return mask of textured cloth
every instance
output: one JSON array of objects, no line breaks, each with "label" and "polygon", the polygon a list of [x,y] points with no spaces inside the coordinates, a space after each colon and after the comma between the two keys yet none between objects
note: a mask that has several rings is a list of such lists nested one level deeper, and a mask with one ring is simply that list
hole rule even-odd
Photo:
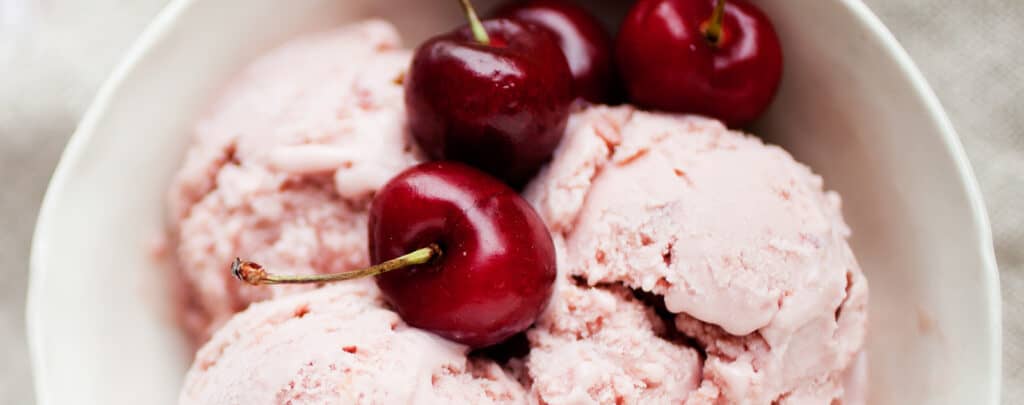
[{"label": "textured cloth", "polygon": [[[0,176],[6,189],[0,195],[0,339],[0,398],[14,404],[32,404],[33,395],[24,334],[24,305],[30,240],[38,207],[50,175],[64,145],[98,87],[131,42],[166,0],[0,0]],[[1004,332],[1004,404],[1024,403],[1024,209],[1019,202],[1024,201],[1024,104],[1018,99],[1024,88],[1024,43],[1019,37],[1024,19],[1024,2],[1012,0],[985,0],[968,2],[953,0],[865,0],[901,41],[937,93],[958,130],[982,187],[993,228],[1003,290]]]}]

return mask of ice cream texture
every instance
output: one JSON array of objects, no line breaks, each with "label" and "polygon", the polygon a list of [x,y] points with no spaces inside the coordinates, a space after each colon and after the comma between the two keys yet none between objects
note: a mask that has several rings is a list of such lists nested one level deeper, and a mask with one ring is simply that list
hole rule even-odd
[{"label": "ice cream texture", "polygon": [[[555,160],[525,192],[549,226],[560,249],[559,271],[573,283],[573,289],[606,290],[628,289],[642,295],[653,296],[673,336],[683,336],[686,345],[703,354],[695,372],[700,378],[698,389],[672,399],[689,403],[826,403],[844,398],[844,376],[862,350],[866,325],[867,284],[846,240],[850,232],[842,219],[838,194],[822,191],[822,180],[780,148],[726,128],[716,121],[692,116],[675,116],[635,111],[628,107],[593,107],[574,116]],[[536,382],[593,391],[608,388],[595,374],[569,374]],[[548,339],[545,317],[531,337],[535,345]],[[555,306],[546,316],[566,318]],[[637,334],[636,325],[616,333]],[[537,365],[529,368],[536,375],[546,372]],[[636,361],[619,364],[623,369]],[[531,361],[540,353],[531,352]]]},{"label": "ice cream texture", "polygon": [[373,193],[396,173],[420,161],[418,150],[406,135],[400,78],[411,56],[401,45],[396,29],[387,22],[372,20],[291,41],[254,61],[233,80],[198,123],[182,167],[175,178],[169,194],[170,233],[190,301],[185,315],[187,328],[196,341],[202,341],[233,314],[254,302],[313,287],[299,286],[249,287],[235,281],[223,266],[239,255],[275,268],[303,274],[335,272],[367,265],[366,238],[366,212]]},{"label": "ice cream texture", "polygon": [[394,312],[384,309],[377,290],[351,284],[341,284],[311,292],[255,304],[222,327],[198,353],[180,397],[181,404],[431,404],[454,403],[488,404],[525,402],[525,390],[495,363],[485,359],[467,359],[465,347],[407,325]]},{"label": "ice cream texture", "polygon": [[529,353],[502,363],[406,325],[381,300],[371,279],[305,292],[279,287],[246,287],[230,279],[225,266],[238,254],[285,272],[332,272],[366,264],[365,204],[389,176],[421,159],[403,130],[401,87],[393,83],[409,61],[392,26],[371,20],[331,32],[299,38],[257,60],[229,88],[199,126],[192,148],[170,195],[180,266],[195,299],[191,329],[201,336],[253,302],[272,298],[234,316],[198,353],[182,392],[181,404],[230,403],[274,404],[335,403],[520,403],[851,404],[863,397],[863,360],[868,285],[849,247],[838,194],[823,190],[823,180],[783,150],[706,118],[645,112],[628,107],[582,106],[573,115],[554,159],[523,192],[551,230],[558,254],[559,277],[549,307],[526,335]]}]

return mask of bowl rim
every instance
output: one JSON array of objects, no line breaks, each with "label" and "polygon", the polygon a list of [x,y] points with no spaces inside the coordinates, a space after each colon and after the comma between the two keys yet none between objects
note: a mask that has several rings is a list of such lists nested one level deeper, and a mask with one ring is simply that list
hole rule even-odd
[{"label": "bowl rim", "polygon": [[[39,311],[43,301],[42,280],[47,277],[46,253],[51,219],[56,201],[63,193],[71,170],[82,159],[83,150],[93,137],[98,123],[108,114],[109,106],[138,62],[149,56],[154,46],[164,40],[168,33],[178,22],[183,12],[195,4],[196,0],[171,0],[155,17],[132,44],[97,92],[64,149],[48,186],[39,211],[31,245],[26,310],[26,331],[36,399],[41,404],[52,404],[48,394],[48,355],[43,350],[42,336],[46,335]],[[981,278],[986,290],[988,313],[989,374],[993,376],[988,387],[994,405],[1000,404],[1002,377],[1002,318],[998,268],[996,263],[990,223],[978,184],[957,133],[935,94],[909,55],[877,16],[861,0],[839,0],[873,36],[883,44],[888,57],[896,61],[900,70],[909,80],[917,96],[926,108],[929,118],[939,126],[940,140],[950,154],[967,198],[971,213],[971,218],[977,232],[976,248],[982,260]]]},{"label": "bowl rim", "polygon": [[980,275],[986,290],[989,323],[987,340],[989,344],[988,361],[990,365],[989,374],[994,377],[988,382],[993,405],[1001,404],[1002,364],[1002,322],[1001,295],[999,273],[995,255],[991,226],[980,188],[957,132],[936,95],[919,69],[906,51],[880,19],[860,0],[841,0],[845,5],[865,24],[872,34],[885,45],[885,52],[896,61],[901,72],[908,77],[918,98],[924,105],[931,120],[939,125],[940,139],[950,154],[961,184],[966,193],[973,223],[977,234],[976,247],[983,264]]},{"label": "bowl rim", "polygon": [[108,114],[110,104],[122,87],[125,79],[142,59],[148,57],[155,45],[164,40],[170,30],[177,22],[186,9],[194,4],[196,0],[172,0],[163,7],[130,46],[96,93],[62,152],[44,195],[37,219],[30,249],[29,276],[25,314],[27,341],[32,369],[34,389],[37,403],[41,405],[53,404],[48,387],[48,354],[44,351],[43,342],[45,331],[39,310],[43,305],[44,295],[41,289],[48,272],[46,257],[49,224],[56,201],[64,192],[71,170],[82,158],[83,151],[96,132],[96,128],[101,119]]}]

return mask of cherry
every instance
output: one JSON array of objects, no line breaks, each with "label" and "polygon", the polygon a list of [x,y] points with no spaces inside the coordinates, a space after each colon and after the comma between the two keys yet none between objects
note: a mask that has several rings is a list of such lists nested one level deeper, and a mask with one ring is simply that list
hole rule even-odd
[{"label": "cherry", "polygon": [[633,102],[643,107],[708,115],[719,119],[731,126],[740,126],[753,120],[767,108],[779,85],[782,69],[782,52],[778,38],[769,19],[756,7],[742,0],[650,0],[640,0],[630,10],[617,37],[616,59],[629,96]]},{"label": "cherry", "polygon": [[369,216],[369,254],[374,266],[361,270],[328,275],[283,276],[270,274],[254,263],[237,261],[233,267],[236,277],[253,284],[316,282],[334,281],[374,275],[384,297],[407,323],[475,348],[491,346],[527,329],[537,318],[549,300],[556,275],[555,249],[550,234],[538,215],[513,189],[494,178],[463,164],[454,162],[428,162],[410,168],[396,176],[378,192],[372,203]]},{"label": "cherry", "polygon": [[545,225],[529,204],[512,189],[493,178],[462,164],[450,162],[420,164],[400,174],[380,190],[373,202],[370,212],[370,258],[375,263],[430,244],[439,245],[445,254],[429,264],[406,271],[384,274],[378,278],[378,284],[395,309],[409,323],[474,347],[489,346],[524,330],[533,323],[549,299],[556,273],[554,244]]},{"label": "cherry", "polygon": [[577,96],[594,103],[606,103],[610,101],[614,82],[611,37],[595,17],[579,6],[566,0],[528,0],[528,1],[509,3],[495,12],[496,16],[513,18],[538,25],[546,29],[556,37],[560,47],[567,60],[573,79],[574,89]]},{"label": "cherry", "polygon": [[523,186],[551,156],[564,131],[573,97],[571,77],[567,63],[553,36],[540,26],[508,19],[497,19],[480,22],[464,0],[470,26],[428,40],[417,48],[405,81],[405,98],[410,132],[424,151],[433,159],[462,161],[496,176],[515,186]]}]

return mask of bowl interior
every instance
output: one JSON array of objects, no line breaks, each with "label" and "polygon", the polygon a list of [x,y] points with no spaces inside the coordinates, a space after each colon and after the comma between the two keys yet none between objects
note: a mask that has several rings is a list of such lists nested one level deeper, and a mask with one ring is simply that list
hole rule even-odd
[{"label": "bowl interior", "polygon": [[[286,4],[272,0],[228,0],[205,2],[183,0],[172,3],[149,29],[101,93],[65,153],[45,201],[34,244],[29,321],[40,403],[135,403],[143,393],[150,403],[174,403],[189,359],[188,349],[173,320],[165,286],[151,257],[149,244],[163,229],[165,191],[183,155],[195,119],[225,80],[261,52],[295,35],[370,16],[386,17],[400,26],[408,45],[461,22],[458,8],[431,2],[391,0],[361,1],[304,0]],[[773,19],[783,42],[787,69],[779,96],[755,132],[783,146],[825,178],[826,186],[843,194],[845,215],[853,230],[853,248],[869,278],[871,291],[869,349],[871,403],[881,404],[930,403],[998,403],[998,297],[988,232],[973,181],[952,131],[930,93],[900,49],[860,2],[854,0],[805,2],[763,0],[758,2]],[[603,2],[601,12],[611,23],[628,2]],[[477,1],[484,11],[494,2]]]}]

